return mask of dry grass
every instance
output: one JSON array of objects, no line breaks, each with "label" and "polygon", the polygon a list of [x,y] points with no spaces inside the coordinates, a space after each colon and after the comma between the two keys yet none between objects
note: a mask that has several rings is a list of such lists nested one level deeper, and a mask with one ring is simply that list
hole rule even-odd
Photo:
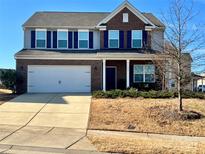
[{"label": "dry grass", "polygon": [[[111,130],[133,131],[138,132],[160,133],[165,134],[187,135],[196,136],[205,136],[205,117],[197,120],[183,120],[179,118],[173,118],[174,115],[178,114],[176,109],[178,109],[178,103],[176,99],[132,99],[126,98],[124,99],[92,99],[91,112],[89,127],[90,129]],[[205,116],[205,100],[193,99],[184,99],[184,106],[185,110],[190,111],[195,111]]]},{"label": "dry grass", "polygon": [[201,154],[205,153],[205,143],[195,142],[190,142],[180,141],[174,140],[176,141],[149,138],[137,137],[139,138],[131,137],[117,136],[113,136],[103,135],[105,136],[100,135],[94,136],[96,135],[91,135],[87,137],[90,139],[91,143],[95,145],[99,151],[106,152],[117,152],[122,153],[143,154],[164,154],[162,153],[170,154]]}]

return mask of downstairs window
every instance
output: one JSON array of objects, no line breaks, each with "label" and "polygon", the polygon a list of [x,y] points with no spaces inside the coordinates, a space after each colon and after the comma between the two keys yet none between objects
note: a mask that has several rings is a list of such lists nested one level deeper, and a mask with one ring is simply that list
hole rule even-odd
[{"label": "downstairs window", "polygon": [[143,83],[141,82],[151,83],[155,82],[155,66],[153,65],[134,65],[133,70],[134,68],[133,72],[134,80],[133,79],[134,83]]}]

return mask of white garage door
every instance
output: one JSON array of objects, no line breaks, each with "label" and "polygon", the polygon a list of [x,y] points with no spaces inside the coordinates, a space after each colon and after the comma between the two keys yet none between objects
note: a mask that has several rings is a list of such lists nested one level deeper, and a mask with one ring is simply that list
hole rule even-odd
[{"label": "white garage door", "polygon": [[41,65],[42,66],[36,65],[29,65],[28,68],[28,92],[32,93],[45,92],[90,92],[91,90],[91,67],[89,66],[79,66],[67,65],[63,66]]}]

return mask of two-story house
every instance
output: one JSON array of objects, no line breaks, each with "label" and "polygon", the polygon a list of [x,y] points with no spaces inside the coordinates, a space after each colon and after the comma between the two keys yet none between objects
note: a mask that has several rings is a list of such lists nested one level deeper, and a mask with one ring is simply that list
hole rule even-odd
[{"label": "two-story house", "polygon": [[[153,58],[156,52],[163,52],[164,36],[165,27],[152,13],[142,13],[130,4],[129,2],[125,1],[112,12],[37,12],[32,16],[23,24],[24,36],[24,49],[15,54],[17,75],[17,93],[32,92],[89,92],[97,90],[124,89],[130,87],[134,87],[142,90],[143,88],[156,89],[162,89],[163,80],[158,73],[158,69],[153,62]],[[157,44],[154,40],[157,40]]]}]

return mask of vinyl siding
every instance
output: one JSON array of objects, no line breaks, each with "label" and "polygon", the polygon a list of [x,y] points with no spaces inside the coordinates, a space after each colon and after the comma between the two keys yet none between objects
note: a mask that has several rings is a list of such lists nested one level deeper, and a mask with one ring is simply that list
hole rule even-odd
[{"label": "vinyl siding", "polygon": [[151,48],[158,51],[162,51],[164,49],[162,48],[164,44],[164,31],[160,30],[154,30],[156,31],[152,31],[151,34]]}]

